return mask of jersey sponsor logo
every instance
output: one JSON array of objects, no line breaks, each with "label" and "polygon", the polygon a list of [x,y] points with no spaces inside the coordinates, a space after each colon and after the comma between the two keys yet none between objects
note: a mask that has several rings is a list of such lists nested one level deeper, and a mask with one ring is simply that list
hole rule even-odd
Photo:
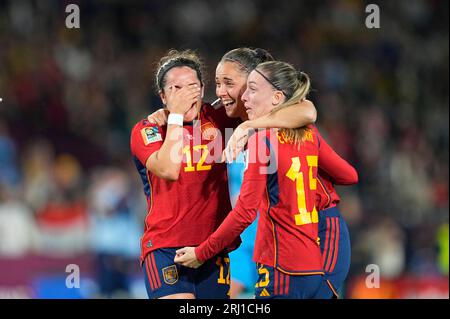
[{"label": "jersey sponsor logo", "polygon": [[211,141],[217,138],[218,134],[218,130],[211,122],[207,122],[201,125],[202,139]]},{"label": "jersey sponsor logo", "polygon": [[178,280],[178,273],[176,265],[172,265],[162,269],[164,282],[167,284],[171,285],[175,284]]},{"label": "jersey sponsor logo", "polygon": [[160,141],[162,141],[162,138],[160,133],[159,132],[158,127],[154,126],[152,127],[146,127],[141,130],[141,134],[145,145],[147,146],[148,144]]}]

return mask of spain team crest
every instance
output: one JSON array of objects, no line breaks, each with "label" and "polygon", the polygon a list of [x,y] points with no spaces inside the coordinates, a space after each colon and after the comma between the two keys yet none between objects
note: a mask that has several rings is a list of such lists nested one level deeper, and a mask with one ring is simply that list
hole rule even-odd
[{"label": "spain team crest", "polygon": [[164,282],[167,284],[171,285],[175,284],[178,280],[178,273],[176,265],[172,265],[162,269]]},{"label": "spain team crest", "polygon": [[218,135],[218,130],[211,122],[207,122],[201,125],[201,127],[202,139],[211,141],[215,139]]}]

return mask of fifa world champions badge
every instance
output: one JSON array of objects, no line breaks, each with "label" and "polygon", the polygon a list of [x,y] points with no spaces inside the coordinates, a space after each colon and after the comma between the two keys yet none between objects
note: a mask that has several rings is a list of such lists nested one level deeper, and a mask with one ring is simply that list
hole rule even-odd
[{"label": "fifa world champions badge", "polygon": [[146,127],[141,130],[141,133],[144,143],[146,146],[150,144],[155,142],[162,141],[162,138],[160,133],[159,132],[158,127]]}]

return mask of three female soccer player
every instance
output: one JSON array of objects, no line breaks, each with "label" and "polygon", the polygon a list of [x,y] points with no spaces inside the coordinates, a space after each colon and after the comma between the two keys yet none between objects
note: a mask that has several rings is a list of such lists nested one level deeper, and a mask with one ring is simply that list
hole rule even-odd
[{"label": "three female soccer player", "polygon": [[[226,116],[225,107],[216,108],[202,102],[203,90],[201,63],[198,57],[191,51],[172,51],[159,62],[156,80],[160,96],[170,113],[166,127],[150,123],[147,119],[139,121],[133,128],[130,141],[132,154],[138,171],[141,177],[148,204],[148,213],[145,219],[145,228],[141,243],[142,250],[141,261],[145,273],[148,294],[150,298],[227,298],[229,287],[229,262],[227,251],[234,249],[239,243],[238,238],[198,269],[193,270],[174,263],[175,251],[184,246],[198,245],[214,232],[231,209],[229,197],[226,167],[226,163],[219,163],[223,148],[216,149],[217,145],[224,145],[225,127],[233,128],[237,126],[237,121]],[[315,110],[312,105],[300,106],[298,102],[295,107],[265,118],[270,121],[280,115],[282,123],[292,123],[294,119],[299,119],[291,127],[297,127],[311,122],[309,115],[313,113],[315,118]]]}]

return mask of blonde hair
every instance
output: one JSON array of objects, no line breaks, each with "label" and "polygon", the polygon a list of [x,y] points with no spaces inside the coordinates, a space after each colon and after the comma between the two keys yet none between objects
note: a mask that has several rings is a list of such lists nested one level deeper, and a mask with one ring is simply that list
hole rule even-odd
[{"label": "blonde hair", "polygon": [[[289,63],[278,61],[268,61],[258,65],[255,70],[261,74],[278,90],[282,91],[287,99],[282,104],[272,109],[271,114],[289,106],[296,104],[305,99],[311,88],[310,79],[306,73],[298,71]],[[284,140],[300,147],[300,145],[306,138],[310,137],[311,130],[305,126],[294,129],[280,129],[279,131]]]}]

